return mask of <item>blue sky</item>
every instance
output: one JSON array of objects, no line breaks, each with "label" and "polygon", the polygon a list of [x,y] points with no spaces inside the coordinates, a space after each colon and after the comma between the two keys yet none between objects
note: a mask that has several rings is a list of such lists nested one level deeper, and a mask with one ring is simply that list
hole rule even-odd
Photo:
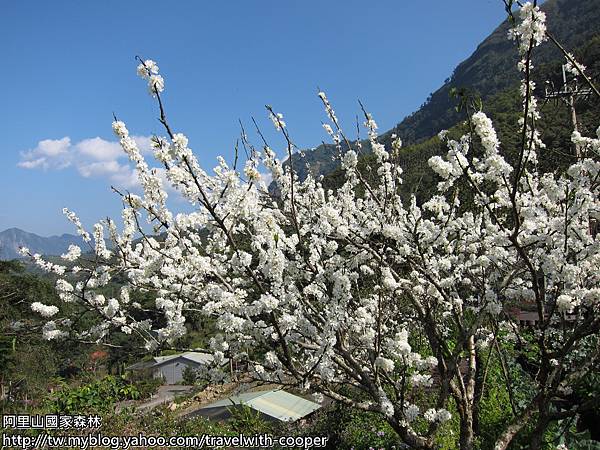
[{"label": "blue sky", "polygon": [[[389,129],[417,108],[505,17],[501,0],[478,0],[465,5],[445,0],[410,2],[395,0],[367,1],[191,1],[117,0],[93,1],[0,1],[0,44],[2,51],[0,126],[4,134],[0,149],[0,231],[14,226],[45,236],[75,231],[60,212],[65,205],[78,213],[87,227],[101,218],[120,216],[120,202],[109,186],[130,187],[131,179],[125,158],[121,157],[111,130],[113,111],[144,144],[153,133],[162,134],[154,101],[146,92],[145,82],[137,77],[135,55],[156,60],[166,81],[164,97],[169,120],[176,131],[185,133],[205,170],[215,166],[217,154],[230,160],[239,131],[238,118],[245,123],[251,139],[258,142],[250,127],[253,115],[270,137],[272,127],[263,106],[269,104],[282,114],[297,145],[310,149],[327,138],[320,124],[325,118],[317,94],[317,86],[326,92],[343,124],[350,130],[359,111],[357,98],[372,112],[382,132]],[[273,136],[272,146],[282,141]]]}]

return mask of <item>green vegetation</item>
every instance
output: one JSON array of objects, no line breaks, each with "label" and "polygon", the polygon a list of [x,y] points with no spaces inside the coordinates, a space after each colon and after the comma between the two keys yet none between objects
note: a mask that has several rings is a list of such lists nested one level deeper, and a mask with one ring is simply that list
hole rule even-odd
[{"label": "green vegetation", "polygon": [[64,386],[61,390],[50,396],[47,407],[51,411],[69,414],[98,413],[106,413],[114,409],[114,404],[118,401],[131,399],[134,400],[140,398],[140,393],[135,385],[128,383],[124,377],[107,376],[101,379],[79,387],[71,388]]},{"label": "green vegetation", "polygon": [[0,400],[0,408],[21,409],[35,403],[45,393],[55,377],[69,378],[82,370],[86,363],[85,347],[79,346],[72,346],[67,342],[51,342],[43,340],[40,331],[44,322],[32,313],[30,306],[32,302],[39,301],[50,305],[58,303],[52,282],[47,279],[36,276],[26,272],[22,263],[15,261],[0,261],[0,387],[4,393],[4,398]]},{"label": "green vegetation", "polygon": [[186,366],[182,373],[183,379],[184,384],[189,385],[194,385],[197,379],[197,374],[195,370],[188,366]]}]

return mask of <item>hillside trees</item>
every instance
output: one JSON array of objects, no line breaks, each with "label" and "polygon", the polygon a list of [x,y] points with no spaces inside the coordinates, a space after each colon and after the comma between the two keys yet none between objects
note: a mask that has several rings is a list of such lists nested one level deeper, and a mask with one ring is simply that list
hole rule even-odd
[{"label": "hillside trees", "polygon": [[[65,342],[49,342],[41,339],[40,330],[46,321],[36,314],[32,314],[31,305],[36,302],[49,305],[57,302],[58,298],[53,288],[52,283],[26,272],[23,264],[17,261],[0,261],[0,393],[4,395],[0,400],[0,406],[3,407],[18,400],[31,399],[45,393],[50,378],[58,375],[65,366],[67,358],[74,360],[81,356],[79,349],[71,348]],[[64,314],[71,314],[73,310],[65,310]]]},{"label": "hillside trees", "polygon": [[[71,211],[64,211],[95,253],[95,264],[72,269],[35,258],[41,266],[62,276],[56,286],[63,303],[75,302],[104,320],[88,329],[55,309],[37,305],[36,310],[49,319],[43,330],[46,339],[72,338],[105,341],[113,330],[144,338],[149,350],[182,337],[189,313],[214,319],[217,332],[210,344],[218,366],[227,357],[248,362],[257,380],[302,387],[356,409],[373,412],[384,418],[404,442],[415,448],[431,449],[453,416],[458,416],[461,449],[474,449],[489,361],[503,368],[512,417],[495,437],[497,449],[505,449],[520,432],[530,433],[533,449],[542,447],[549,425],[597,407],[599,394],[573,401],[573,393],[589,378],[600,358],[599,274],[600,242],[591,228],[599,218],[600,137],[572,136],[585,155],[560,173],[544,173],[537,168],[538,154],[546,150],[535,125],[540,117],[531,76],[534,49],[546,38],[545,17],[535,4],[525,3],[511,33],[518,45],[523,110],[514,141],[519,143],[514,165],[507,162],[491,120],[482,110],[471,113],[466,134],[456,139],[440,134],[448,153],[430,158],[429,164],[440,179],[437,192],[423,202],[401,200],[403,173],[395,157],[402,143],[396,138],[388,148],[378,142],[376,121],[365,111],[365,124],[377,165],[377,176],[366,179],[357,167],[359,149],[348,141],[325,94],[319,93],[330,121],[325,127],[335,144],[350,150],[341,155],[344,181],[337,191],[325,190],[317,179],[297,180],[293,166],[284,168],[266,141],[260,151],[246,143],[251,153],[241,170],[221,159],[211,175],[202,169],[185,136],[175,131],[166,119],[162,95],[165,85],[155,61],[140,61],[138,72],[157,101],[166,137],[154,137],[154,154],[169,182],[196,208],[193,212],[175,214],[169,209],[159,170],[150,168],[123,122],[116,119],[112,127],[135,167],[144,196],[123,192],[123,231],[110,219],[95,225],[91,236]],[[155,309],[165,317],[157,334],[131,294],[142,290],[156,294]],[[528,303],[537,312],[538,322],[525,332],[509,312],[512,306]],[[268,106],[269,115],[291,155],[295,147],[282,116]],[[107,299],[101,290],[117,274],[128,282],[118,295]],[[260,169],[268,169],[281,197],[272,198]],[[140,223],[144,216],[165,239],[158,240],[145,232]],[[461,205],[458,188],[471,190],[472,205]],[[584,77],[584,68],[567,55],[574,72]],[[217,381],[225,375],[216,368],[208,374]],[[64,258],[76,259],[81,251],[75,247]],[[109,250],[104,239],[106,230],[114,246]],[[134,242],[136,231],[143,239]]]}]

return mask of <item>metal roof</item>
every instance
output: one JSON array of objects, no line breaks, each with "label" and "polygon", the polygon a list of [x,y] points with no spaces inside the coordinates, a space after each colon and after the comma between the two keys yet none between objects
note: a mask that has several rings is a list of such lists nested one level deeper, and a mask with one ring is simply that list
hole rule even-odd
[{"label": "metal roof", "polygon": [[193,352],[187,352],[183,353],[165,356],[154,357],[157,366],[169,361],[174,360],[178,358],[183,358],[195,362],[199,364],[206,364],[211,363],[214,359],[212,355],[207,353]]},{"label": "metal roof", "polygon": [[289,393],[283,390],[269,390],[267,391],[249,392],[223,399],[205,406],[200,409],[220,408],[224,408],[242,404],[247,406],[264,414],[282,421],[295,421],[315,411],[321,407],[319,404]]},{"label": "metal roof", "polygon": [[181,356],[187,359],[191,360],[200,364],[205,364],[212,363],[214,359],[213,355],[208,353],[194,352],[188,352],[181,355]]},{"label": "metal roof", "polygon": [[152,367],[157,363],[153,360],[149,360],[147,361],[141,361],[126,367],[126,370],[140,370],[150,368]]},{"label": "metal roof", "polygon": [[127,367],[126,370],[142,369],[154,367],[161,365],[165,363],[179,358],[183,358],[194,362],[198,364],[208,364],[212,363],[214,359],[212,355],[208,353],[194,352],[186,352],[177,354],[164,356],[158,356],[149,361],[139,362]]}]

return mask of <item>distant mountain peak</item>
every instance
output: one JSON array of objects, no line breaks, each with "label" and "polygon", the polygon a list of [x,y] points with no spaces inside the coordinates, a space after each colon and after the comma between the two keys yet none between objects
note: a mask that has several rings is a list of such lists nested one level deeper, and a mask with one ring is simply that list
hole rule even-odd
[{"label": "distant mountain peak", "polygon": [[28,247],[32,253],[39,253],[45,255],[59,255],[65,253],[70,245],[74,244],[81,246],[85,243],[80,236],[65,233],[60,236],[43,237],[23,230],[15,227],[12,227],[0,232],[0,260],[6,260],[22,258],[19,252],[20,247]]}]

